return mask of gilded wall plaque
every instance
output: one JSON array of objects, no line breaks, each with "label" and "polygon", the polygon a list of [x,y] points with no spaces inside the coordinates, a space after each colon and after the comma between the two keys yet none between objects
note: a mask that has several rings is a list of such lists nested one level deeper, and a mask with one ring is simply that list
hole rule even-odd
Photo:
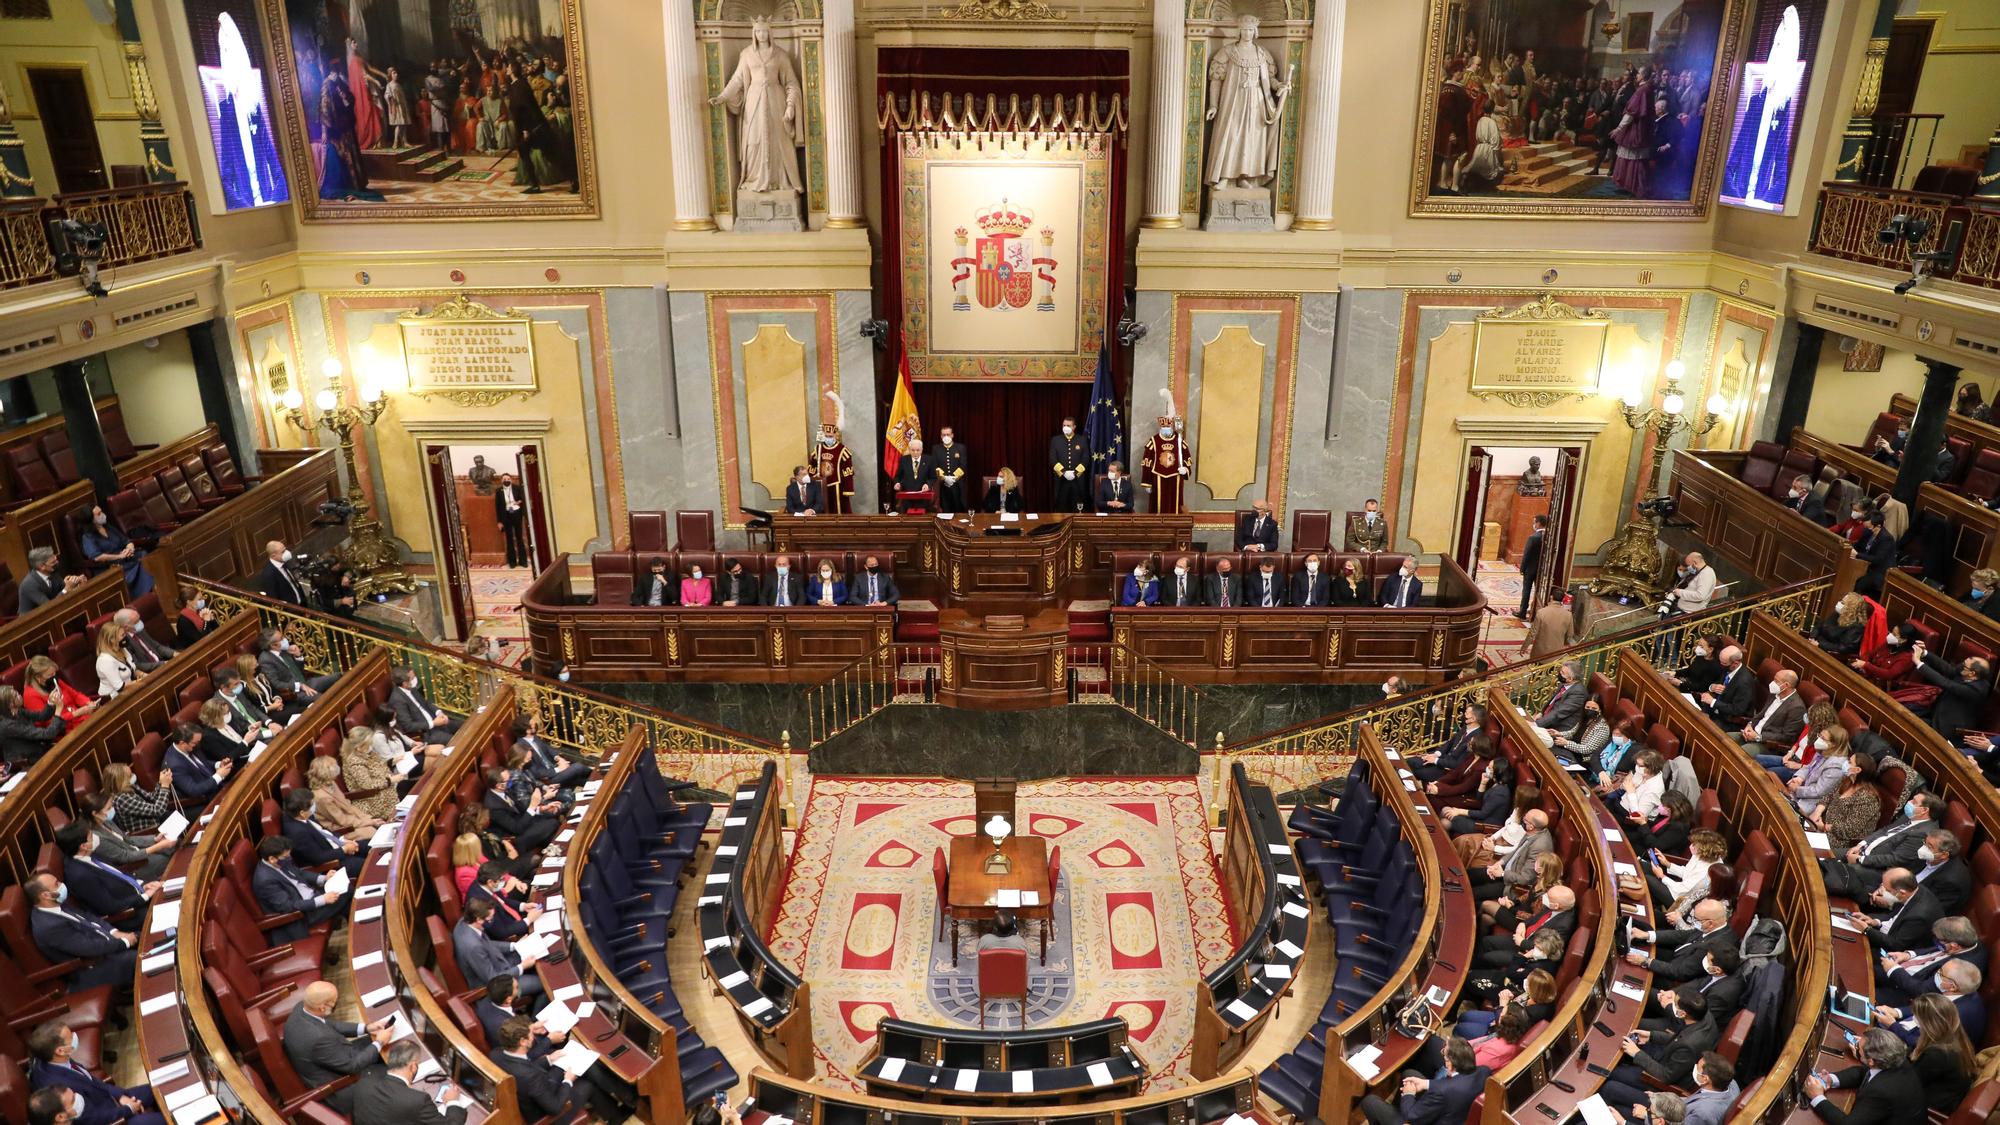
[{"label": "gilded wall plaque", "polygon": [[1517,309],[1495,311],[1476,319],[1470,391],[1474,396],[1499,398],[1515,406],[1543,407],[1569,397],[1590,395],[1598,391],[1611,321],[1602,313],[1592,310],[1581,311],[1546,296]]},{"label": "gilded wall plaque", "polygon": [[531,319],[512,312],[501,313],[461,295],[442,303],[427,314],[401,316],[398,320],[410,395],[443,395],[466,405],[492,405],[516,395],[526,397],[538,392]]}]

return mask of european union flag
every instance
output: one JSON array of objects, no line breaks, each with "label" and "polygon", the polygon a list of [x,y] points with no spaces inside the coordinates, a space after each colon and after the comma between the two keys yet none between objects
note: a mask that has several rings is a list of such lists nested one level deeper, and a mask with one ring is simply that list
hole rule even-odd
[{"label": "european union flag", "polygon": [[1085,425],[1085,435],[1091,451],[1093,474],[1106,472],[1110,462],[1126,462],[1125,434],[1113,387],[1108,350],[1101,343],[1099,361],[1091,394],[1091,402]]}]

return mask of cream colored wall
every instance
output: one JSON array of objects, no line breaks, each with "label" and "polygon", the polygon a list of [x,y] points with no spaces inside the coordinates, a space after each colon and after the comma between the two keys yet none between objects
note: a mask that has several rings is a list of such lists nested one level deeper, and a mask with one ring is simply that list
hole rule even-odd
[{"label": "cream colored wall", "polygon": [[149,348],[140,343],[115,349],[105,356],[131,437],[138,443],[167,443],[202,428],[207,422],[195,383],[196,375],[190,342],[185,332],[175,331],[156,336],[157,346]]},{"label": "cream colored wall", "polygon": [[[1888,408],[1891,397],[1899,393],[1917,399],[1922,393],[1927,369],[1915,354],[1887,349],[1879,372],[1850,372],[1843,370],[1844,358],[1837,347],[1838,337],[1829,332],[1820,357],[1805,427],[1817,436],[1848,444],[1860,443],[1877,416]],[[1959,382],[1980,386],[1984,401],[1991,403],[2000,389],[2000,374],[1965,369]]]},{"label": "cream colored wall", "polygon": [[1938,15],[1912,113],[1943,113],[1931,155],[1932,162],[1955,162],[1963,146],[1984,147],[2000,122],[2000,103],[1994,96],[1994,76],[2000,65],[2000,14],[1992,0],[1924,0],[1916,6],[1921,16]]},{"label": "cream colored wall", "polygon": [[53,20],[0,20],[0,79],[22,140],[38,194],[51,195],[59,191],[49,156],[42,117],[28,80],[28,69],[83,69],[109,185],[109,167],[114,164],[142,164],[145,158],[138,131],[139,122],[124,64],[122,44],[114,24],[101,24],[91,18],[84,0],[50,0]]}]

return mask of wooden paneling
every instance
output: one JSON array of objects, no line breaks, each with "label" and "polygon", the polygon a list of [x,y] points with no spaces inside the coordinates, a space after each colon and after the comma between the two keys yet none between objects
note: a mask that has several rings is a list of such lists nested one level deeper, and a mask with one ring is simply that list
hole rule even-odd
[{"label": "wooden paneling", "polygon": [[265,564],[265,544],[274,539],[296,544],[307,536],[321,504],[337,495],[336,453],[325,450],[170,532],[147,560],[148,569],[164,584],[177,573],[233,584]]},{"label": "wooden paneling", "polygon": [[114,566],[91,578],[77,589],[59,597],[31,612],[0,622],[0,668],[7,668],[48,652],[52,646],[66,636],[83,631],[89,621],[114,612],[127,603],[121,568]]},{"label": "wooden paneling", "polygon": [[1832,576],[1831,600],[1848,593],[1866,569],[1844,539],[1736,479],[1733,474],[1742,454],[1709,454],[1700,457],[1683,450],[1674,456],[1670,490],[1679,502],[1679,517],[1693,523],[1696,537],[1725,554],[1728,560],[1767,588]]}]

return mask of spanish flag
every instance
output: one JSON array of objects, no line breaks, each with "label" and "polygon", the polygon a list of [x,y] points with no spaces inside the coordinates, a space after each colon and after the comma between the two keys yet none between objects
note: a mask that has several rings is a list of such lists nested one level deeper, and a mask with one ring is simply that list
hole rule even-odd
[{"label": "spanish flag", "polygon": [[921,439],[921,426],[911,387],[906,348],[900,357],[898,381],[890,404],[883,448],[883,465],[885,473],[893,477],[910,441]]}]

